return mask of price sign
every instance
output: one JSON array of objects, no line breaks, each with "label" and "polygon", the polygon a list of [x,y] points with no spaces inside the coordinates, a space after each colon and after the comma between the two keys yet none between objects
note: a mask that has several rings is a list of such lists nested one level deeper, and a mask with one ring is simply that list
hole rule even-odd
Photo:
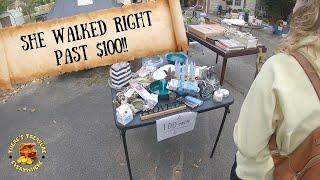
[{"label": "price sign", "polygon": [[78,6],[84,6],[93,4],[93,0],[78,0]]},{"label": "price sign", "polygon": [[197,117],[197,113],[193,112],[185,112],[161,119],[156,121],[157,129],[157,138],[158,142],[175,136],[191,131],[194,129],[195,124]]}]

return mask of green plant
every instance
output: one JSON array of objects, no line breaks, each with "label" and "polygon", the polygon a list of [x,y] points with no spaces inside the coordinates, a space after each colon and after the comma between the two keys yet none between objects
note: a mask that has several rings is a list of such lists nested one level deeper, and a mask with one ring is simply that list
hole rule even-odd
[{"label": "green plant", "polygon": [[282,19],[287,20],[292,11],[293,8],[295,4],[296,0],[263,0],[263,1],[267,8],[268,14],[273,18],[278,19]]},{"label": "green plant", "polygon": [[36,0],[25,0],[23,5],[21,6],[23,14],[26,15],[28,15],[30,20],[32,19],[31,15],[35,12],[36,2]]},{"label": "green plant", "polygon": [[9,6],[9,1],[7,0],[0,0],[0,13],[1,13],[7,10],[8,4]]},{"label": "green plant", "polygon": [[242,10],[241,8],[241,12],[245,13],[249,13],[248,14],[252,11],[251,10],[247,8],[243,8]]},{"label": "green plant", "polygon": [[48,4],[56,1],[54,0],[34,0],[35,5],[38,6],[39,6],[43,5]]}]

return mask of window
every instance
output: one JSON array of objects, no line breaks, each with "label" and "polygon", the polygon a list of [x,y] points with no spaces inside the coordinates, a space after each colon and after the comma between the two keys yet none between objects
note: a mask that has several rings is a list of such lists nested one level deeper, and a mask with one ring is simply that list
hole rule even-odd
[{"label": "window", "polygon": [[233,7],[234,8],[242,8],[243,6],[243,4],[244,0],[226,0],[226,5],[229,6]]},{"label": "window", "polygon": [[234,2],[235,6],[241,6],[242,5],[242,1],[241,3],[242,0],[235,0]]}]

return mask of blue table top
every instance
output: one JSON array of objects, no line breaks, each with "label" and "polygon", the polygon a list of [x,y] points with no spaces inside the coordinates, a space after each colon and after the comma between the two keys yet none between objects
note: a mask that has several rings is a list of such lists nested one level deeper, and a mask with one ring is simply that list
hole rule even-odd
[{"label": "blue table top", "polygon": [[[212,98],[208,100],[204,101],[203,105],[200,106],[194,109],[187,108],[186,110],[178,112],[178,113],[183,112],[196,112],[201,113],[221,108],[226,107],[233,104],[234,102],[234,97],[230,95],[229,97],[224,98],[222,102],[214,102]],[[113,112],[115,123],[118,129],[131,129],[150,125],[155,124],[158,119],[168,116],[172,115],[175,113],[167,115],[147,120],[142,121],[140,117],[141,113],[137,113],[132,121],[126,125],[125,126],[120,123],[116,120],[116,108],[113,104]],[[173,103],[168,100],[159,100],[158,104],[155,106],[160,106],[164,104]],[[117,91],[113,89],[111,89],[112,99],[113,101],[116,97],[116,95]]]}]

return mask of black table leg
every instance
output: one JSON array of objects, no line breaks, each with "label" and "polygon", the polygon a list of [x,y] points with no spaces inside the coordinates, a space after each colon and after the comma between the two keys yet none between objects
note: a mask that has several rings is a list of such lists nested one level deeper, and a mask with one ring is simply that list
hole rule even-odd
[{"label": "black table leg", "polygon": [[229,112],[230,114],[229,106],[227,106],[226,108],[225,106],[225,111],[223,117],[220,127],[217,137],[215,141],[213,149],[211,153],[210,158],[212,158],[218,143],[220,138],[221,133],[223,129],[226,117]]},{"label": "black table leg", "polygon": [[228,58],[224,57],[223,62],[221,74],[220,79],[220,84],[222,87],[224,80],[224,79],[226,68]]},{"label": "black table leg", "polygon": [[[188,38],[187,37],[188,47],[190,47],[190,41],[192,41]],[[187,56],[189,56],[189,54],[190,48],[188,48],[187,52]]]},{"label": "black table leg", "polygon": [[219,55],[217,54],[216,54],[216,65],[218,62]]},{"label": "black table leg", "polygon": [[126,158],[127,166],[129,174],[130,180],[132,180],[132,175],[130,163],[128,151],[127,147],[126,136],[126,130],[121,130],[121,134],[123,142],[124,149]]}]

